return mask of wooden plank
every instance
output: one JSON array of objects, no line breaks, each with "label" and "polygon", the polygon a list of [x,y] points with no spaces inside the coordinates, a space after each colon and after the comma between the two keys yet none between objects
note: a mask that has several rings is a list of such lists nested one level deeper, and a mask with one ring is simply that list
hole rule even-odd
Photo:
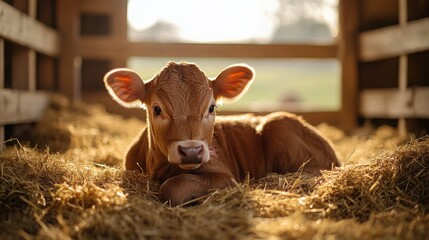
[{"label": "wooden plank", "polygon": [[125,58],[133,56],[158,57],[215,57],[238,58],[313,58],[320,59],[337,57],[337,47],[334,45],[316,45],[294,44],[272,44],[268,45],[258,44],[199,44],[177,43],[131,43],[109,39],[93,37],[86,37],[81,39],[80,49],[83,57],[90,58],[100,58],[104,59]]},{"label": "wooden plank", "polygon": [[6,24],[0,24],[0,36],[6,39],[21,45],[27,46],[32,49],[50,56],[57,56],[59,52],[59,35],[57,31],[47,27],[41,23],[15,9],[11,6],[0,0],[0,22]]},{"label": "wooden plank", "polygon": [[80,99],[81,95],[81,84],[80,77],[81,59],[79,55],[79,48],[78,44],[79,38],[79,7],[80,1],[63,0],[65,1],[57,1],[57,26],[62,36],[61,45],[62,50],[59,56],[59,92],[73,100]]},{"label": "wooden plank", "polygon": [[[399,82],[398,84],[399,90],[403,92],[406,91],[407,85],[407,79],[408,67],[407,69],[408,64],[408,60],[407,55],[404,53],[400,55],[399,64],[398,80]],[[408,23],[407,22],[407,0],[398,0],[399,2],[399,26],[402,32],[406,29]]]},{"label": "wooden plank", "polygon": [[400,26],[404,26],[407,25],[407,0],[398,0],[399,9],[398,13],[399,17],[399,24]]},{"label": "wooden plank", "polygon": [[421,88],[408,89],[403,92],[398,89],[374,89],[362,91],[360,97],[360,112],[363,117],[370,118],[422,118],[429,118],[429,109],[428,105],[429,101],[429,87],[419,87]]},{"label": "wooden plank", "polygon": [[111,13],[111,18],[112,37],[119,40],[124,41],[128,41],[127,38],[128,30],[127,11],[128,1],[116,1],[116,0],[110,5],[114,8],[113,9],[110,13]]},{"label": "wooden plank", "polygon": [[340,24],[339,43],[339,57],[342,66],[341,79],[341,105],[342,103],[340,114],[341,123],[340,127],[345,131],[348,132],[357,127],[358,108],[357,95],[358,83],[357,48],[358,17],[358,0],[339,0],[339,19]]},{"label": "wooden plank", "polygon": [[0,154],[4,149],[5,133],[5,129],[3,125],[2,127],[0,124]]},{"label": "wooden plank", "polygon": [[408,60],[407,55],[401,55],[399,59],[399,63],[398,78],[398,88],[401,90],[406,90],[408,84],[407,83],[408,64]]},{"label": "wooden plank", "polygon": [[[408,79],[407,81],[408,65],[408,59],[407,55],[401,55],[399,59],[398,80],[398,91],[400,92],[400,96],[406,94],[407,89],[407,85]],[[406,120],[404,117],[400,117],[398,121],[398,128],[397,126],[398,131],[401,136],[406,136],[407,134]],[[399,0],[402,1],[404,0]]]},{"label": "wooden plank", "polygon": [[28,2],[28,15],[33,18],[36,18],[37,12],[37,0],[27,0]]},{"label": "wooden plank", "polygon": [[[398,80],[398,87],[400,94],[401,95],[407,94],[406,93],[408,80],[407,79],[408,67],[407,69],[408,63],[408,59],[406,54],[402,54],[399,59]],[[398,0],[399,10],[398,14],[399,16],[399,25],[402,30],[407,27],[407,0]],[[401,136],[406,136],[407,133],[406,120],[404,117],[400,117],[398,121],[398,131]]]},{"label": "wooden plank", "polygon": [[[33,49],[29,49],[27,54],[28,54],[29,61],[28,70],[28,90],[33,91],[35,91],[37,86],[36,71],[36,53]],[[37,14],[37,0],[28,0],[28,14],[31,18],[35,19]]]},{"label": "wooden plank", "polygon": [[0,37],[0,89],[4,88],[4,84],[5,80],[4,78],[5,74],[5,61],[4,56],[5,58],[5,52],[4,39]]},{"label": "wooden plank", "polygon": [[[4,67],[5,63],[4,58],[5,53],[4,52],[4,41],[0,36],[0,92],[4,87]],[[5,131],[4,126],[0,124],[0,152],[4,151],[3,150],[3,143],[5,140]]]},{"label": "wooden plank", "polygon": [[429,49],[429,18],[419,19],[421,20],[410,21],[405,27],[397,26],[387,27],[371,31],[361,33],[359,37],[359,43],[360,47],[359,56],[360,60],[365,61],[371,61],[398,56],[402,54],[407,54],[427,50]]},{"label": "wooden plank", "polygon": [[0,89],[0,125],[22,123],[32,122],[38,120],[42,116],[45,109],[48,104],[48,94],[43,92],[35,92],[25,91],[6,89]]}]

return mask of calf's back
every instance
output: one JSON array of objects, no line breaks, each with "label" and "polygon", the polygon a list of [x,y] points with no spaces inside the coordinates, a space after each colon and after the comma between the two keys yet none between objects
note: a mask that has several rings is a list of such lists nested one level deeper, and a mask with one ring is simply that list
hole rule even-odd
[{"label": "calf's back", "polygon": [[231,172],[236,180],[241,180],[248,175],[252,178],[260,178],[266,176],[269,172],[281,173],[294,172],[301,168],[305,171],[314,171],[328,169],[340,165],[330,143],[313,127],[296,115],[284,112],[278,112],[265,116],[255,116],[247,115],[236,117],[219,117],[215,125],[214,142],[214,148],[218,151],[219,159]]}]

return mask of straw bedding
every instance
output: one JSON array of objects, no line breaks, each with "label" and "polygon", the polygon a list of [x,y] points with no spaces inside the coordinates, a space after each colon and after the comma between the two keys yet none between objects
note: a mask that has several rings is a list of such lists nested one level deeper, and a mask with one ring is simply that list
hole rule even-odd
[{"label": "straw bedding", "polygon": [[366,136],[346,136],[339,130],[323,124],[317,127],[334,143],[335,149],[342,159],[342,167],[318,175],[300,172],[281,175],[271,174],[260,180],[249,179],[230,188],[216,191],[187,205],[173,208],[156,200],[159,185],[148,180],[145,175],[125,172],[122,165],[123,156],[129,144],[144,126],[144,122],[134,119],[124,119],[118,116],[108,115],[100,106],[71,105],[61,98],[55,100],[43,119],[33,131],[28,134],[28,139],[10,140],[13,145],[0,155],[0,239],[239,239],[372,239],[376,238],[393,239],[428,239],[429,217],[429,138],[416,139],[400,138],[392,128],[382,127]]}]

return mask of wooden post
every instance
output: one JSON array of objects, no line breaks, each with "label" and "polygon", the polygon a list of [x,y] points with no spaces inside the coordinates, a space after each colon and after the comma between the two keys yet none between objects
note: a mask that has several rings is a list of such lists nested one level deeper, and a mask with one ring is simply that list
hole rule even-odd
[{"label": "wooden post", "polygon": [[113,7],[110,13],[112,18],[111,24],[112,22],[112,34],[114,39],[123,42],[128,42],[127,37],[127,9],[128,1],[117,0],[113,0],[111,4],[112,4]]},{"label": "wooden post", "polygon": [[81,83],[80,79],[81,59],[79,56],[79,8],[80,1],[68,0],[62,0],[57,2],[57,17],[58,25],[57,23],[61,38],[61,50],[59,58],[59,82],[58,87],[60,92],[64,94],[71,99],[76,100],[81,98]]},{"label": "wooden post", "polygon": [[[12,88],[17,89],[34,91],[36,88],[36,54],[34,50],[19,46],[13,46],[12,67]],[[22,0],[17,0],[13,2],[14,7],[20,10],[32,18],[36,17],[37,0],[30,0],[26,1]]]},{"label": "wooden post", "polygon": [[[58,76],[56,76],[56,64],[55,60],[52,56],[44,55],[37,55],[37,77],[36,75],[37,82],[37,88],[41,90],[47,90],[52,91],[57,90],[56,84]],[[51,27],[55,25],[53,16],[56,10],[54,4],[47,4],[43,3],[38,5],[39,7],[36,9],[39,15],[39,19],[38,20],[47,26]]]},{"label": "wooden post", "polygon": [[[4,42],[3,38],[0,38],[0,90],[4,88],[4,67],[5,63],[4,58]],[[0,152],[2,152],[5,139],[5,135],[4,126],[0,124]]]},{"label": "wooden post", "polygon": [[3,152],[5,143],[4,144],[5,140],[5,130],[4,126],[0,126],[0,153]]},{"label": "wooden post", "polygon": [[0,89],[3,89],[4,87],[4,81],[5,81],[4,77],[5,69],[4,70],[5,62],[4,57],[5,53],[4,46],[4,39],[0,37]]},{"label": "wooden post", "polygon": [[[407,71],[408,60],[407,56],[404,52],[404,54],[400,55],[399,61],[398,80],[398,85],[399,91],[401,95],[405,96],[407,88],[407,75],[408,69]],[[401,28],[405,28],[407,24],[407,0],[399,0],[399,25]],[[398,120],[398,131],[400,135],[404,136],[408,133],[407,132],[406,120],[404,116],[401,116]]]},{"label": "wooden post", "polygon": [[[128,27],[127,24],[127,7],[128,1],[123,1],[113,0],[112,3],[113,8],[110,13],[112,18],[112,34],[111,38],[118,42],[125,44],[128,44],[127,31]],[[110,64],[112,68],[123,67],[127,67],[127,57],[122,56],[118,56],[110,60]]]},{"label": "wooden post", "polygon": [[339,58],[342,66],[341,79],[342,84],[341,91],[342,92],[341,97],[342,101],[340,113],[341,122],[340,123],[340,127],[347,132],[352,130],[357,126],[358,108],[358,95],[357,91],[358,87],[358,60],[357,56],[358,32],[358,0],[339,0],[339,10],[340,36],[338,46],[339,44]]},{"label": "wooden post", "polygon": [[[29,63],[28,68],[29,73],[28,78],[28,90],[33,91],[35,91],[37,83],[35,82],[37,81],[36,76],[36,52],[33,50],[29,49],[28,52]],[[28,0],[28,15],[33,18],[36,19],[37,11],[37,0]]]}]

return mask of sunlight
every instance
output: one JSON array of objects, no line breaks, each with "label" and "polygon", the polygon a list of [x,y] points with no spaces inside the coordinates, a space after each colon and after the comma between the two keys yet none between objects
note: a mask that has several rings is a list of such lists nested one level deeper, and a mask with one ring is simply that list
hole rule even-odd
[{"label": "sunlight", "polygon": [[148,28],[154,25],[158,21],[160,16],[159,14],[160,10],[159,5],[160,1],[142,0],[129,0],[128,3],[127,15],[128,21],[131,27],[137,30],[143,30]]},{"label": "sunlight", "polygon": [[227,40],[235,42],[252,39],[263,41],[270,40],[273,33],[277,26],[275,14],[278,9],[278,2],[274,0],[238,0],[234,1],[226,0],[211,1],[193,0],[174,1],[170,0],[149,1],[147,0],[129,0],[128,7],[128,21],[130,26],[136,30],[141,31],[149,28],[160,22],[172,25],[178,29],[179,37],[187,41],[200,42],[218,42]]},{"label": "sunlight", "polygon": [[168,0],[128,0],[128,21],[131,33],[130,38],[133,41],[193,42],[216,42],[221,43],[230,42],[255,42],[259,43],[280,42],[318,42],[323,43],[332,42],[338,31],[338,18],[337,10],[338,0],[308,0],[304,1],[282,0],[219,0],[215,1],[203,0],[184,0],[180,1]]}]

